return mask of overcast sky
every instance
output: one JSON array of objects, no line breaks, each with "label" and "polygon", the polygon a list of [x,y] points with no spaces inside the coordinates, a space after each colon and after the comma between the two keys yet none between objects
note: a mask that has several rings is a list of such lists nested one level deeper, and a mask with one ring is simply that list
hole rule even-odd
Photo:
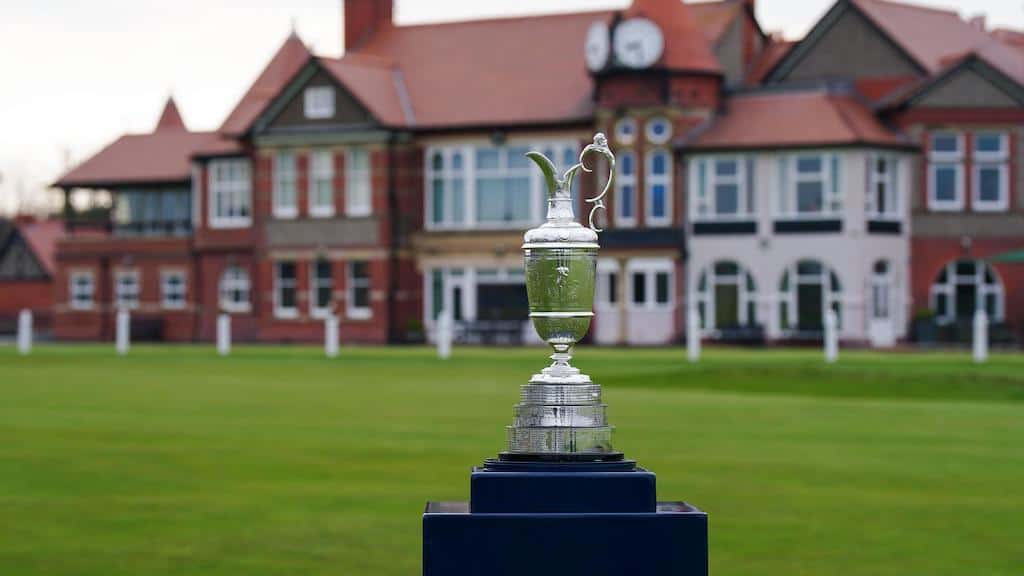
[{"label": "overcast sky", "polygon": [[[79,162],[124,132],[147,132],[152,128],[168,95],[173,94],[190,129],[215,129],[287,35],[293,24],[303,39],[319,53],[337,56],[341,51],[341,0],[33,0],[0,2],[0,212],[9,212],[17,203],[19,187],[24,197],[42,190],[62,172],[66,161]],[[397,0],[396,17],[398,24],[624,7],[630,0]],[[757,0],[758,18],[767,31],[783,31],[788,37],[800,37],[835,0]],[[961,15],[987,14],[989,25],[1024,28],[1024,0],[970,0],[970,11]],[[929,0],[928,4],[958,9],[964,0]]]}]

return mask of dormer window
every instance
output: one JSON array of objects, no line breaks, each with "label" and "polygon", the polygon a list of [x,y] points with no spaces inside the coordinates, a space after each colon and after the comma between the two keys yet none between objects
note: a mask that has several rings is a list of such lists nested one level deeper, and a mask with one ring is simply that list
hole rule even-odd
[{"label": "dormer window", "polygon": [[335,97],[334,88],[330,86],[313,86],[305,89],[304,94],[304,114],[307,119],[321,119],[333,117],[335,112]]},{"label": "dormer window", "polygon": [[665,117],[657,117],[648,121],[646,128],[646,136],[648,141],[654,144],[663,144],[668,141],[672,134],[672,130],[670,122]]}]

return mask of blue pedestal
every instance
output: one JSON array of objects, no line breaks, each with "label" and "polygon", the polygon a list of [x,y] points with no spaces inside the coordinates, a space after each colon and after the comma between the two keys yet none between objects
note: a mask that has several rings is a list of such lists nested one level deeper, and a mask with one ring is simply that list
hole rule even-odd
[{"label": "blue pedestal", "polygon": [[640,468],[626,471],[602,471],[601,465],[521,464],[510,469],[476,468],[471,475],[471,498],[469,502],[429,502],[423,517],[423,576],[523,576],[563,576],[642,575],[647,576],[706,576],[708,572],[707,514],[682,502],[656,502],[655,474]]}]

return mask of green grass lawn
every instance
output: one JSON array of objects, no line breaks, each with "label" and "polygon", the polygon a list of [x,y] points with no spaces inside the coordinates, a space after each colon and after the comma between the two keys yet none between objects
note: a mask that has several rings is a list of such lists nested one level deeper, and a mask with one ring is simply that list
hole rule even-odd
[{"label": "green grass lawn", "polygon": [[[443,363],[425,348],[347,349],[335,360],[324,359],[318,349],[241,347],[229,358],[216,357],[211,347],[137,347],[123,359],[107,346],[42,346],[26,359],[0,347],[0,574],[193,575],[415,575],[420,571],[420,515],[426,500],[466,499],[469,467],[500,451],[519,387],[546,359],[542,349],[464,350]],[[602,350],[582,348],[576,363],[604,386],[618,448],[658,474],[660,499],[685,499],[710,513],[712,570],[715,575],[1015,575],[1024,572],[1024,355],[998,355],[979,368],[963,353],[881,354],[845,351],[839,365],[824,367],[818,351],[706,351],[704,362],[690,366],[682,350]]]}]

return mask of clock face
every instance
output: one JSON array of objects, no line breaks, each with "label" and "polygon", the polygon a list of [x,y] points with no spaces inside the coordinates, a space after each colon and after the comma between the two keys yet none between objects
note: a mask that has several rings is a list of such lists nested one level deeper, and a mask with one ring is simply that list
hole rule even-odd
[{"label": "clock face", "polygon": [[592,24],[586,36],[585,49],[585,58],[588,69],[592,71],[598,71],[604,68],[609,58],[611,49],[609,29],[606,23],[598,21]]},{"label": "clock face", "polygon": [[664,39],[661,31],[655,23],[645,18],[635,18],[623,22],[616,27],[614,38],[614,49],[615,55],[620,64],[627,67],[637,69],[649,67],[659,60],[664,48]]}]

